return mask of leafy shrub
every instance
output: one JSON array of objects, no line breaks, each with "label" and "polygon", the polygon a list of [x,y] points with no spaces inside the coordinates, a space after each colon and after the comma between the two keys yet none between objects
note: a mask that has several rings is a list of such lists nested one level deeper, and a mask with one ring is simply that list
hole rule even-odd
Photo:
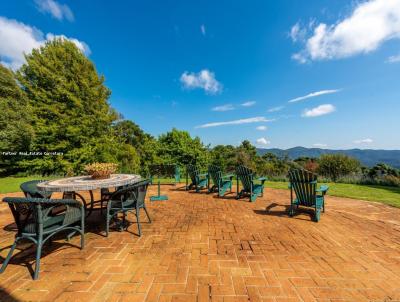
[{"label": "leafy shrub", "polygon": [[361,165],[359,161],[346,155],[342,154],[325,154],[320,157],[319,162],[319,166],[317,172],[322,175],[331,178],[335,182],[341,177],[351,174],[354,174],[360,171]]}]

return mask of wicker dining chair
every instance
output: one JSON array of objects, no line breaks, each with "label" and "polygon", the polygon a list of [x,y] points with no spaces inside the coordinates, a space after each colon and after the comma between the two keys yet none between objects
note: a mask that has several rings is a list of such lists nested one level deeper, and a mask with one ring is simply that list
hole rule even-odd
[{"label": "wicker dining chair", "polygon": [[50,198],[52,194],[51,192],[47,192],[38,190],[37,185],[38,184],[42,182],[44,182],[44,180],[32,180],[22,183],[20,186],[20,188],[23,192],[25,196],[25,197],[38,198]]},{"label": "wicker dining chair", "polygon": [[[46,242],[51,240],[54,235],[62,231],[71,231],[73,233],[79,232],[81,236],[81,249],[84,249],[84,222],[85,214],[83,205],[78,201],[71,199],[61,199],[29,198],[7,197],[2,200],[8,203],[17,226],[17,232],[14,243],[2,265],[0,273],[4,272],[8,264],[19,241],[25,239],[32,241],[36,247],[36,264],[33,279],[37,279],[39,275],[40,265],[40,260],[43,246]],[[53,209],[63,207],[65,211],[58,211],[55,215]]]},{"label": "wicker dining chair", "polygon": [[110,223],[112,219],[117,219],[119,214],[123,213],[122,220],[119,224],[121,230],[127,229],[126,216],[128,212],[134,212],[136,216],[138,226],[138,230],[139,236],[141,236],[140,213],[140,209],[144,209],[150,223],[151,223],[151,219],[145,205],[145,198],[147,190],[150,180],[145,180],[138,183],[128,186],[119,189],[112,193],[110,197],[107,201],[106,226],[106,236],[108,237],[109,233]]}]

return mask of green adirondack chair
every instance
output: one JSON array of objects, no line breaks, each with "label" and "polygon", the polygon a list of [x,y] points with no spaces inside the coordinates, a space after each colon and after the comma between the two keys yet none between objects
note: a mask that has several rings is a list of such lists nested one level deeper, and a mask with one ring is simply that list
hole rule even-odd
[{"label": "green adirondack chair", "polygon": [[[291,204],[289,212],[290,217],[294,215],[296,209],[300,206],[311,207],[315,209],[315,220],[317,223],[320,219],[321,208],[324,213],[325,211],[325,206],[324,197],[327,192],[329,187],[325,185],[320,186],[317,190],[317,175],[311,172],[305,170],[299,169],[293,169],[289,171],[289,186],[291,190]],[[294,197],[293,190],[295,194],[296,199]]]},{"label": "green adirondack chair", "polygon": [[200,173],[199,169],[194,165],[188,165],[187,168],[187,173],[191,180],[191,184],[186,186],[186,189],[191,189],[195,188],[196,192],[199,192],[200,190],[208,187],[208,173]]},{"label": "green adirondack chair", "polygon": [[[255,175],[252,170],[242,165],[238,165],[236,169],[237,179],[237,200],[248,194],[251,202],[254,202],[259,195],[263,196],[264,184],[267,179],[266,177],[262,177],[255,179]],[[239,179],[243,187],[241,191],[239,191]],[[256,180],[260,182],[259,184],[254,183]]]},{"label": "green adirondack chair", "polygon": [[232,192],[232,180],[234,175],[232,174],[227,175],[223,175],[221,170],[218,166],[212,165],[211,164],[208,168],[208,173],[210,177],[213,182],[213,186],[209,189],[209,193],[217,191],[218,192],[218,196],[220,197],[224,196],[224,195],[228,189]]}]

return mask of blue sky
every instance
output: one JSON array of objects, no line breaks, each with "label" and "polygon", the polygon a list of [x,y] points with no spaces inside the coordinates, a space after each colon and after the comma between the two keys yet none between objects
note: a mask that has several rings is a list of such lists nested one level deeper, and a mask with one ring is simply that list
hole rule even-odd
[{"label": "blue sky", "polygon": [[311,0],[305,5],[303,0],[260,1],[127,1],[21,0],[17,1],[3,1],[0,7],[0,57],[2,62],[15,69],[23,63],[22,53],[42,45],[45,41],[61,35],[74,41],[96,65],[99,72],[105,75],[107,86],[112,90],[111,105],[146,131],[156,136],[175,127],[199,136],[206,144],[237,144],[246,138],[259,147],[272,147],[287,148],[301,145],[306,147],[345,148],[400,149],[400,40],[400,0],[345,1]]}]

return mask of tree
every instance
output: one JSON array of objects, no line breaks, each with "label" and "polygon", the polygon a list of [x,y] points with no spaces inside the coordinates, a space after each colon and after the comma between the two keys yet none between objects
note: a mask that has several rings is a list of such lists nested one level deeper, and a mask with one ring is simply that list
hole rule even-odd
[{"label": "tree", "polygon": [[237,164],[241,164],[246,166],[254,170],[258,167],[256,163],[257,159],[257,151],[256,147],[251,144],[248,140],[244,140],[241,144],[241,145],[237,147],[236,152],[236,160]]},{"label": "tree", "polygon": [[158,154],[160,158],[163,163],[170,163],[182,165],[192,164],[196,164],[202,167],[206,167],[208,163],[208,150],[201,141],[199,137],[192,138],[187,131],[181,131],[174,128],[168,133],[160,135],[159,140],[159,149]]},{"label": "tree", "polygon": [[[23,164],[30,170],[40,169],[43,173],[66,172],[72,170],[79,173],[83,164],[94,159],[87,157],[97,148],[96,144],[108,140],[104,137],[110,134],[111,123],[116,120],[117,115],[107,102],[111,92],[104,84],[104,77],[98,74],[93,63],[71,42],[65,39],[54,39],[38,49],[34,49],[31,54],[26,56],[26,62],[17,73],[17,77],[27,95],[32,111],[32,123],[35,134],[32,144],[32,151],[53,152],[61,152],[63,155],[46,157],[40,156],[26,160]],[[101,156],[116,160],[118,144],[113,144],[102,150],[109,153]]]},{"label": "tree", "polygon": [[285,177],[290,167],[290,162],[288,157],[287,156],[279,157],[272,153],[265,153],[261,158],[260,168],[258,173],[263,175],[278,176]]},{"label": "tree", "polygon": [[18,85],[15,79],[13,72],[0,64],[0,164],[0,173],[5,174],[10,174],[18,171],[18,161],[21,160],[21,156],[19,156],[19,152],[29,151],[33,133],[32,128],[30,125],[30,111],[25,94]]},{"label": "tree", "polygon": [[158,142],[150,135],[144,132],[138,125],[133,122],[129,120],[121,120],[116,123],[113,127],[116,136],[120,137],[123,143],[127,144],[133,147],[137,152],[137,154],[140,159],[140,173],[143,175],[149,175],[149,165],[158,163],[159,161],[157,154],[158,150]]},{"label": "tree", "polygon": [[345,176],[350,174],[359,172],[361,167],[360,162],[356,159],[348,156],[344,154],[325,154],[320,157],[319,161],[318,172],[322,175],[329,177],[335,182],[337,181],[339,177]]},{"label": "tree", "polygon": [[212,164],[218,166],[224,171],[234,172],[237,164],[236,159],[236,150],[234,146],[230,145],[217,145],[210,151],[211,163]]}]

